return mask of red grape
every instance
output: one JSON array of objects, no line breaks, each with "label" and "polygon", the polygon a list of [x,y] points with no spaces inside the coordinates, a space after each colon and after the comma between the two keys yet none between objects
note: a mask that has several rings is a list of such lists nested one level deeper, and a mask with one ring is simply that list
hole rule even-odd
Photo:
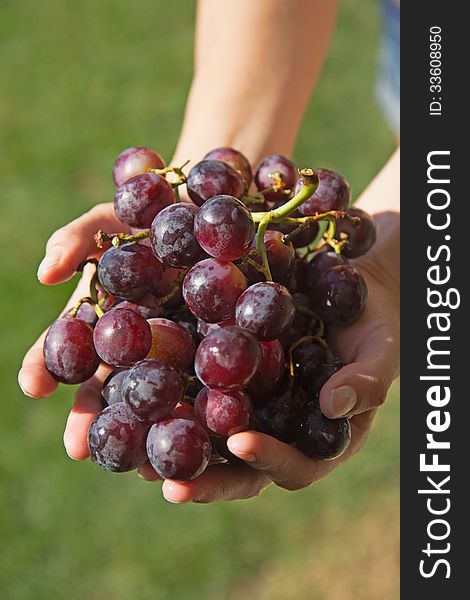
[{"label": "red grape", "polygon": [[194,408],[195,414],[202,425],[208,430],[210,434],[225,437],[248,429],[253,416],[253,408],[250,400],[247,394],[241,390],[223,391],[210,389],[205,386],[199,393],[195,401]]},{"label": "red grape", "polygon": [[221,327],[229,326],[231,325],[235,325],[235,319],[230,319],[226,321],[219,323],[207,323],[199,319],[198,318],[197,325],[197,331],[200,337],[203,338],[210,334],[213,331]]},{"label": "red grape", "polygon": [[126,244],[119,247],[110,247],[100,258],[97,271],[99,280],[102,286],[111,293],[122,298],[130,300],[138,298],[147,292],[154,290],[161,277],[162,270],[160,262],[154,256],[150,248],[137,244]]},{"label": "red grape", "polygon": [[103,361],[113,366],[120,367],[130,366],[145,358],[151,348],[152,336],[148,321],[132,310],[126,308],[121,310],[112,310],[101,317],[98,321],[93,334],[93,339],[96,351]]},{"label": "red grape", "polygon": [[171,419],[187,419],[195,421],[199,423],[199,422],[195,414],[193,406],[187,402],[183,401],[177,403],[177,404],[170,414],[168,418]]},{"label": "red grape", "polygon": [[155,303],[155,301],[152,302],[152,297],[149,293],[148,298],[144,297],[137,299],[134,303],[126,300],[121,301],[112,308],[115,309],[130,309],[137,313],[147,320],[147,319],[161,317],[164,313],[163,307]]},{"label": "red grape", "polygon": [[339,218],[336,222],[336,239],[341,240],[344,234],[348,236],[347,241],[341,252],[349,258],[356,258],[366,253],[372,246],[375,242],[376,236],[376,227],[373,219],[371,215],[359,208],[353,206],[347,209],[346,213],[353,217],[360,217],[360,224],[356,228],[347,218]]},{"label": "red grape", "polygon": [[183,382],[177,372],[169,365],[159,360],[149,358],[138,363],[130,369],[122,384],[122,397],[128,407],[139,420],[156,421],[167,417],[183,397]]},{"label": "red grape", "polygon": [[289,291],[279,283],[271,282],[261,282],[250,287],[239,297],[236,307],[236,321],[237,325],[251,332],[261,340],[267,341],[276,339],[280,335],[291,325],[295,314],[295,306]]},{"label": "red grape", "polygon": [[[92,327],[97,323],[98,317],[93,305],[87,302],[83,302],[80,306],[75,316],[75,318],[79,319],[85,322]],[[69,316],[74,309],[72,308],[65,312],[63,316]]]},{"label": "red grape", "polygon": [[145,443],[150,424],[138,420],[131,412],[124,403],[120,402],[108,406],[101,412],[97,414],[90,427],[88,435],[88,443],[91,460],[106,470],[114,472],[125,472],[135,469],[147,461]]},{"label": "red grape", "polygon": [[105,406],[124,401],[123,400],[121,391],[122,383],[128,372],[128,369],[117,369],[109,374],[103,383],[101,391],[101,397]]},{"label": "red grape", "polygon": [[114,208],[116,215],[121,222],[137,228],[148,228],[157,214],[164,208],[175,203],[175,197],[171,186],[165,178],[154,173],[143,173],[128,180],[117,188],[114,199]]},{"label": "red grape", "polygon": [[328,269],[317,281],[313,300],[316,311],[325,322],[332,324],[345,325],[355,322],[361,315],[364,310],[367,300],[367,287],[364,278],[358,269],[351,265],[340,265]]},{"label": "red grape", "polygon": [[236,260],[245,255],[252,245],[255,234],[255,226],[249,211],[242,202],[233,196],[220,195],[207,200],[199,210],[194,221],[194,233],[201,247],[211,256],[221,260]]},{"label": "red grape", "polygon": [[116,159],[113,168],[113,178],[116,186],[120,186],[127,180],[135,176],[145,172],[149,169],[161,169],[165,167],[164,161],[158,153],[148,148],[142,147],[130,147],[121,152]]},{"label": "red grape", "polygon": [[247,158],[239,151],[229,147],[221,147],[213,150],[204,156],[204,160],[213,160],[220,161],[230,166],[239,173],[244,181],[247,189],[250,185],[252,180],[252,172],[250,164]]},{"label": "red grape", "polygon": [[198,377],[206,386],[215,389],[237,389],[246,387],[256,372],[261,356],[261,352],[259,344],[255,337],[249,332],[235,326],[229,326],[217,329],[204,338],[197,349],[195,360],[195,370]]},{"label": "red grape", "polygon": [[207,200],[218,195],[230,195],[240,199],[245,191],[245,184],[239,173],[234,169],[228,165],[220,161],[214,160],[203,160],[195,165],[189,172],[187,180],[187,188],[189,196],[194,203],[200,206]]},{"label": "red grape", "polygon": [[199,476],[208,465],[211,454],[211,445],[208,435],[202,426],[198,422],[184,418],[176,418],[158,422],[151,427],[147,439],[147,455],[152,466],[160,477],[180,481],[189,481]]},{"label": "red grape", "polygon": [[151,348],[148,353],[148,358],[158,359],[163,362],[168,364],[178,370],[183,370],[188,368],[194,360],[196,350],[196,346],[192,336],[184,327],[168,319],[162,318],[155,318],[148,321],[151,330],[152,338]]},{"label": "red grape", "polygon": [[309,264],[308,269],[308,286],[312,292],[316,292],[316,285],[320,277],[331,268],[336,266],[348,264],[348,260],[342,255],[330,250],[326,248],[318,253]]},{"label": "red grape", "polygon": [[345,451],[349,444],[351,439],[351,430],[348,418],[329,419],[322,414],[319,408],[313,405],[310,405],[305,408],[297,426],[295,436],[295,441],[298,448],[306,455],[312,458],[331,459],[337,458]]},{"label": "red grape", "polygon": [[183,295],[187,306],[196,317],[208,323],[216,323],[233,318],[237,299],[247,286],[246,279],[240,270],[230,262],[222,261],[212,258],[201,261],[191,268],[186,275],[183,284]]},{"label": "red grape", "polygon": [[[349,183],[337,172],[328,169],[320,168],[315,170],[318,175],[320,180],[317,188],[313,195],[300,206],[299,210],[303,215],[308,216],[335,210],[339,211],[344,210],[348,207],[351,197],[351,193]],[[297,185],[296,192],[300,190],[301,182]]]},{"label": "red grape", "polygon": [[[267,230],[264,235],[264,244],[266,249],[267,257],[273,279],[278,282],[287,285],[293,274],[296,260],[295,250],[292,243],[283,243],[284,236],[281,232],[273,230]],[[242,268],[250,284],[263,281],[265,277],[256,268],[250,265],[243,265]],[[261,266],[261,260],[258,256],[253,259]]]},{"label": "red grape", "polygon": [[155,218],[151,225],[150,234],[151,244],[156,257],[165,265],[176,267],[189,267],[206,256],[194,233],[194,221],[199,209],[196,205],[188,202],[182,202],[163,209]]},{"label": "red grape", "polygon": [[263,399],[275,389],[281,380],[285,369],[285,357],[284,350],[279,340],[275,340],[260,343],[261,357],[258,368],[250,382],[248,389],[250,396],[254,402]]},{"label": "red grape", "polygon": [[[310,245],[316,238],[319,231],[318,223],[315,221],[311,221],[294,236],[293,235],[291,243],[295,248],[300,248]],[[284,222],[279,223],[273,223],[269,226],[269,230],[274,230],[279,231],[284,235],[289,234],[299,227],[299,224]],[[289,217],[295,218],[302,215],[293,213]]]},{"label": "red grape", "polygon": [[99,359],[93,343],[93,328],[84,321],[68,316],[57,319],[51,326],[44,341],[43,349],[45,366],[57,381],[70,384],[82,383],[91,377],[99,366]]},{"label": "red grape", "polygon": [[274,182],[273,177],[275,173],[280,173],[284,186],[283,190],[264,192],[265,201],[276,203],[283,203],[290,197],[283,192],[294,189],[298,177],[297,170],[293,162],[281,155],[272,155],[263,159],[258,168],[255,175],[255,183],[258,190],[259,191],[272,187]]}]

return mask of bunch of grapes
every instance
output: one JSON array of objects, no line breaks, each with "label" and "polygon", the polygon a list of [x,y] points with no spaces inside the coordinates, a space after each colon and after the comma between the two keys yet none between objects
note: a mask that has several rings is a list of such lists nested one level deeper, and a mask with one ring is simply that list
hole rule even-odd
[{"label": "bunch of grapes", "polygon": [[[59,382],[76,384],[91,378],[102,361],[114,369],[102,385],[102,409],[90,426],[88,440],[91,459],[109,472],[130,471],[149,461],[158,476],[186,482],[199,476],[211,462],[239,461],[227,448],[227,436],[253,428],[297,447],[310,458],[336,459],[350,444],[350,426],[347,418],[328,420],[319,409],[319,389],[342,365],[328,346],[328,328],[350,324],[360,318],[367,301],[367,288],[361,272],[347,260],[365,254],[375,241],[375,227],[371,216],[350,205],[350,186],[339,173],[326,169],[298,169],[284,156],[269,156],[262,161],[253,177],[249,161],[239,152],[230,148],[216,148],[186,174],[183,167],[167,167],[159,154],[147,148],[129,148],[119,155],[112,170],[116,186],[114,209],[119,221],[133,229],[131,234],[99,231],[94,238],[103,251],[91,283],[90,295],[52,324],[43,344],[46,367]],[[181,201],[179,187],[185,185],[190,201]]]}]

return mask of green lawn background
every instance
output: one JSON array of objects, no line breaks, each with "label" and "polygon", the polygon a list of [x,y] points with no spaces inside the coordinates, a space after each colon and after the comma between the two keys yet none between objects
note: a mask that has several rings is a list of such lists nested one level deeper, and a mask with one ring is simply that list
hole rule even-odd
[{"label": "green lawn background", "polygon": [[[111,166],[116,153],[130,145],[151,145],[169,158],[176,141],[191,76],[194,6],[192,1],[124,0],[2,0],[0,7],[0,235],[1,334],[0,360],[1,410],[0,499],[0,597],[15,600],[79,600],[123,599],[310,598],[314,600],[389,599],[398,598],[398,389],[380,413],[369,443],[359,456],[320,484],[295,494],[272,488],[259,499],[226,504],[173,506],[162,500],[159,485],[142,482],[133,473],[118,476],[105,473],[89,463],[73,463],[64,453],[61,437],[74,390],[64,387],[49,400],[27,400],[17,387],[16,376],[22,355],[38,333],[52,321],[74,286],[73,282],[53,289],[41,288],[35,274],[49,233],[100,201],[112,200]],[[301,130],[295,155],[299,164],[337,168],[347,176],[357,196],[393,150],[393,139],[373,98],[379,30],[378,6],[374,0],[345,0],[328,61]]]}]

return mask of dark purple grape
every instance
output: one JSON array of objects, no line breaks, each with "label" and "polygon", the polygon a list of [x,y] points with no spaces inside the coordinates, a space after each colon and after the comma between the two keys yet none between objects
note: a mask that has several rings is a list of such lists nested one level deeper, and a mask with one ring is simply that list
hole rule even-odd
[{"label": "dark purple grape", "polygon": [[249,429],[253,414],[253,409],[250,398],[244,391],[240,390],[224,391],[214,390],[205,387],[199,393],[195,401],[194,408],[195,415],[199,421],[208,431],[212,435],[225,437]]},{"label": "dark purple grape", "polygon": [[295,441],[298,448],[307,456],[312,458],[329,459],[338,458],[346,449],[349,445],[351,438],[351,430],[348,418],[329,419],[322,414],[319,408],[313,405],[309,405],[303,411],[296,428]]},{"label": "dark purple grape", "polygon": [[[314,194],[299,207],[299,211],[305,216],[312,216],[319,213],[323,213],[335,210],[338,211],[344,210],[348,207],[351,197],[351,193],[349,183],[337,172],[328,169],[320,168],[315,170],[318,175],[320,180],[317,188]],[[296,188],[296,194],[299,190],[302,184],[300,180]]]},{"label": "dark purple grape", "polygon": [[255,183],[258,190],[259,191],[272,187],[274,182],[274,177],[276,173],[280,174],[284,185],[283,190],[266,192],[264,194],[266,201],[274,203],[285,203],[290,196],[283,193],[288,190],[293,190],[296,184],[298,176],[296,167],[292,161],[285,157],[280,155],[272,155],[263,159],[258,168],[255,175]]},{"label": "dark purple grape", "polygon": [[317,280],[313,301],[316,311],[325,322],[330,324],[345,325],[355,322],[361,315],[364,310],[367,300],[367,287],[364,278],[358,269],[351,265],[340,265],[329,269]]},{"label": "dark purple grape", "polygon": [[218,323],[233,318],[238,298],[247,286],[246,279],[241,271],[230,262],[210,258],[199,262],[187,272],[183,284],[183,295],[187,306],[196,317],[208,323]]},{"label": "dark purple grape", "polygon": [[96,351],[103,361],[115,367],[128,367],[145,358],[151,348],[152,334],[148,322],[133,310],[124,309],[120,310],[112,310],[101,317],[95,327],[93,338]]},{"label": "dark purple grape", "polygon": [[183,381],[176,371],[170,365],[155,359],[147,359],[136,364],[130,369],[122,384],[122,397],[127,406],[138,419],[146,421],[155,421],[160,420],[168,416],[182,398],[183,394]]},{"label": "dark purple grape", "polygon": [[279,338],[279,340],[287,353],[294,342],[303,337],[311,334],[311,329],[310,325],[312,321],[312,318],[297,311],[294,317],[294,319],[291,325]]},{"label": "dark purple grape", "polygon": [[218,195],[230,195],[240,199],[245,191],[245,184],[239,173],[234,169],[228,165],[220,161],[214,160],[203,160],[195,165],[189,172],[187,180],[187,188],[189,196],[194,203],[200,206],[207,200]]},{"label": "dark purple grape", "polygon": [[165,165],[164,161],[158,153],[148,148],[142,147],[130,147],[121,152],[116,159],[113,168],[113,178],[116,186],[119,186],[129,179],[140,174],[144,173],[149,169],[163,169]]},{"label": "dark purple grape", "polygon": [[212,389],[238,389],[246,387],[257,370],[261,355],[259,343],[251,333],[235,326],[229,326],[217,329],[203,339],[198,348],[195,359],[195,370],[198,377],[206,386]]},{"label": "dark purple grape", "polygon": [[106,470],[113,472],[126,472],[135,469],[147,461],[146,449],[146,437],[151,424],[139,421],[131,412],[124,403],[120,402],[108,406],[101,412],[97,414],[90,427],[88,435],[88,443],[91,460]]},{"label": "dark purple grape", "polygon": [[311,292],[315,292],[317,283],[320,277],[331,268],[336,266],[349,264],[349,261],[342,254],[338,254],[332,250],[326,247],[316,254],[308,266],[308,286]]},{"label": "dark purple grape", "polygon": [[175,202],[175,197],[171,186],[167,180],[163,177],[154,173],[143,173],[128,180],[117,188],[114,198],[114,210],[118,218],[121,222],[137,228],[149,228],[156,215],[162,210]]},{"label": "dark purple grape", "polygon": [[274,340],[260,343],[261,357],[259,365],[255,374],[251,380],[248,389],[251,398],[255,402],[261,399],[265,399],[269,394],[275,390],[282,378],[285,368],[285,356],[283,348],[279,340]]},{"label": "dark purple grape", "polygon": [[100,361],[93,343],[93,328],[84,321],[70,316],[65,316],[55,321],[49,329],[44,341],[43,350],[45,366],[57,381],[69,384],[75,384],[84,382],[94,374],[99,365]]},{"label": "dark purple grape", "polygon": [[119,369],[110,373],[104,382],[101,391],[101,397],[105,406],[124,401],[123,400],[121,391],[122,383],[128,372],[128,369]]},{"label": "dark purple grape", "polygon": [[97,271],[100,283],[109,292],[124,299],[132,300],[143,296],[146,292],[154,290],[161,277],[162,271],[161,265],[149,247],[138,244],[126,244],[119,247],[110,247],[102,256],[99,261]]},{"label": "dark purple grape", "polygon": [[236,305],[236,324],[241,327],[251,332],[261,340],[268,341],[278,338],[292,323],[295,313],[295,306],[289,291],[279,283],[271,282],[262,282],[249,287],[239,298]]},{"label": "dark purple grape", "polygon": [[[316,238],[319,231],[318,223],[314,221],[311,221],[295,235],[292,238],[291,242],[294,248],[300,248],[310,245]],[[299,225],[287,222],[281,223],[273,223],[269,226],[269,230],[273,230],[281,232],[283,235],[287,235],[291,233],[299,227]],[[294,214],[288,215],[293,218],[300,215]]]},{"label": "dark purple grape", "polygon": [[274,280],[280,283],[286,283],[292,274],[294,269],[296,255],[292,243],[283,243],[283,234],[280,232],[267,230],[264,236],[264,241],[271,273]]},{"label": "dark purple grape", "polygon": [[326,351],[320,344],[313,341],[307,340],[292,350],[292,357],[296,382],[300,384],[303,388],[309,394],[315,390],[318,378],[322,369],[322,367],[326,360]]},{"label": "dark purple grape", "polygon": [[213,150],[204,156],[204,160],[213,160],[220,161],[230,166],[239,173],[244,181],[247,189],[250,185],[252,180],[252,170],[248,159],[239,151],[229,147],[221,147]]},{"label": "dark purple grape", "polygon": [[296,419],[296,415],[303,406],[306,400],[306,396],[302,389],[288,385],[286,389],[281,393],[276,394],[263,404],[255,405],[255,413],[257,428],[264,433],[273,437],[285,443],[292,443],[294,438]]},{"label": "dark purple grape", "polygon": [[311,292],[308,286],[309,264],[304,258],[296,258],[294,266],[294,277],[293,282],[289,288],[293,287],[297,290],[301,292]]},{"label": "dark purple grape", "polygon": [[322,387],[328,380],[333,375],[341,369],[344,365],[343,363],[337,360],[330,362],[326,362],[322,365],[320,367],[317,372],[316,377],[312,391],[313,395],[318,395],[320,392]]},{"label": "dark purple grape", "polygon": [[196,478],[204,471],[208,464],[211,454],[211,445],[208,435],[202,426],[195,421],[185,418],[163,420],[153,425],[150,430],[147,439],[147,455],[152,466],[160,477],[180,481],[188,481]]},{"label": "dark purple grape", "polygon": [[340,218],[336,220],[336,239],[341,240],[347,235],[347,241],[341,252],[349,258],[355,258],[363,255],[370,249],[375,242],[376,238],[376,227],[373,219],[371,215],[359,208],[353,206],[344,211],[351,216],[360,218],[360,223],[356,228],[351,222],[345,218]]},{"label": "dark purple grape", "polygon": [[179,268],[191,266],[206,256],[204,251],[199,244],[194,233],[194,219],[199,209],[196,205],[188,202],[182,202],[167,207],[156,216],[151,225],[150,238],[153,251],[158,259],[165,265]]},{"label": "dark purple grape", "polygon": [[135,302],[124,300],[115,305],[112,309],[130,309],[137,313],[147,320],[151,318],[155,318],[163,316],[164,312],[164,308],[156,303],[152,295],[148,294],[141,298],[137,298]]},{"label": "dark purple grape", "polygon": [[[77,313],[76,312],[75,318],[79,319],[83,321],[92,327],[97,323],[98,317],[94,308],[93,305],[87,302],[83,302],[80,306]],[[65,312],[63,316],[69,316],[73,309],[72,308]]]},{"label": "dark purple grape", "polygon": [[170,365],[180,372],[186,369],[193,363],[196,350],[196,345],[190,333],[182,326],[168,319],[162,318],[157,318],[148,320],[152,335],[152,342],[151,347],[148,353],[148,358],[154,358]]},{"label": "dark purple grape", "polygon": [[220,195],[207,200],[196,215],[194,222],[194,233],[200,245],[210,256],[222,260],[235,260],[244,256],[252,245],[255,235],[255,226],[249,211],[241,201],[234,197],[225,195]]},{"label": "dark purple grape", "polygon": [[246,464],[244,461],[235,455],[228,449],[227,442],[227,438],[215,436],[210,436],[212,447],[219,455],[226,460],[231,464],[237,464],[239,465]]}]

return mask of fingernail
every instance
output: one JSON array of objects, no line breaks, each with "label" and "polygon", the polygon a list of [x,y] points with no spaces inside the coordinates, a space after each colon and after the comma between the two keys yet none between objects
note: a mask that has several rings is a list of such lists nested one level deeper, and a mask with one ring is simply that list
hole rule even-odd
[{"label": "fingernail", "polygon": [[330,415],[335,418],[347,415],[354,407],[357,401],[357,395],[355,389],[351,386],[345,385],[334,389],[330,393],[328,401]]},{"label": "fingernail", "polygon": [[247,452],[242,449],[240,449],[236,440],[228,440],[227,445],[228,449],[234,454],[238,457],[246,462],[255,462],[257,459],[255,455],[251,453]]},{"label": "fingernail", "polygon": [[30,398],[35,398],[35,396],[28,392],[25,388],[21,381],[21,371],[18,376],[18,384],[20,388],[24,395]]},{"label": "fingernail", "polygon": [[41,262],[38,268],[37,275],[38,279],[48,271],[48,270],[54,266],[59,262],[62,255],[62,248],[56,247],[49,251]]},{"label": "fingernail", "polygon": [[165,499],[167,501],[174,504],[179,504],[183,502],[179,501],[173,499],[166,494],[170,493],[171,495],[171,492],[175,489],[175,485],[167,481],[166,484],[165,488],[162,488],[162,492]]}]

